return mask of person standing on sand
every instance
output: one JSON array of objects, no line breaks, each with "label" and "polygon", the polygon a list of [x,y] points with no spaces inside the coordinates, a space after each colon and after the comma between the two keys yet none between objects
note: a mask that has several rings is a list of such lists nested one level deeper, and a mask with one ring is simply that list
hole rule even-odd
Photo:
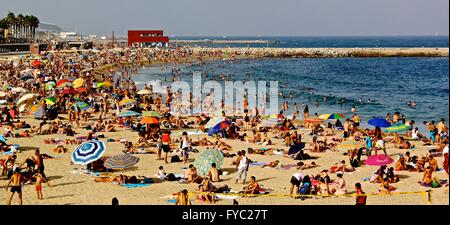
[{"label": "person standing on sand", "polygon": [[249,166],[249,160],[245,155],[245,150],[243,150],[241,151],[242,157],[241,155],[240,160],[237,166],[238,169],[237,174],[236,180],[236,184],[240,181],[238,180],[242,180],[242,184],[245,184],[247,174]]},{"label": "person standing on sand", "polygon": [[355,185],[356,193],[357,194],[356,197],[356,205],[366,205],[367,196],[366,196],[364,191],[363,191],[360,183],[356,183]]},{"label": "person standing on sand", "polygon": [[170,135],[170,131],[165,131],[167,132],[164,132],[161,138],[162,144],[162,149],[164,152],[164,159],[165,163],[168,163],[168,154],[170,151],[170,146],[171,140]]},{"label": "person standing on sand", "polygon": [[11,205],[11,201],[13,197],[15,192],[17,192],[19,197],[20,203],[21,206],[23,204],[22,193],[22,185],[24,181],[23,175],[20,172],[20,167],[16,168],[14,173],[11,178],[6,187],[6,191],[8,191],[9,186],[11,185],[11,193],[10,197],[8,201],[8,205]]},{"label": "person standing on sand", "polygon": [[35,187],[37,194],[38,199],[41,200],[43,199],[42,187],[42,183],[43,181],[47,183],[48,186],[50,186],[50,184],[47,179],[44,178],[41,173],[38,172],[38,173],[33,176],[36,177],[36,182]]},{"label": "person standing on sand", "polygon": [[45,180],[48,180],[44,172],[45,169],[43,156],[40,154],[40,150],[38,149],[36,149],[35,152],[35,157],[33,157],[34,162],[36,163],[37,169],[37,170],[42,176]]}]

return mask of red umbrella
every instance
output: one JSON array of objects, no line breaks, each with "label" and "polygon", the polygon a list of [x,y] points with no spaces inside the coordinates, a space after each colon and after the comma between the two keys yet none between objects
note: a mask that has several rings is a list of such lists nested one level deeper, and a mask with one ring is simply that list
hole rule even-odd
[{"label": "red umbrella", "polygon": [[31,65],[35,67],[39,67],[41,65],[41,61],[37,60],[33,60],[35,61],[32,61]]},{"label": "red umbrella", "polygon": [[374,155],[367,158],[369,159],[365,160],[365,164],[368,165],[377,166],[381,166],[393,163],[394,161],[395,160],[386,155],[382,154],[378,155]]},{"label": "red umbrella", "polygon": [[62,79],[58,81],[57,84],[58,87],[64,84],[65,83],[70,82],[70,80],[66,79]]},{"label": "red umbrella", "polygon": [[79,93],[74,89],[72,88],[67,88],[69,89],[65,89],[60,93],[63,95],[67,94],[70,95]]}]

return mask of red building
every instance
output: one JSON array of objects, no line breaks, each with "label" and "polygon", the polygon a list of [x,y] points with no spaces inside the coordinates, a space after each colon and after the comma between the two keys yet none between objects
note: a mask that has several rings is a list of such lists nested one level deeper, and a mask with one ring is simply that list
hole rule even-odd
[{"label": "red building", "polygon": [[128,46],[137,45],[144,47],[154,46],[159,44],[159,45],[163,46],[163,45],[167,46],[169,41],[169,39],[167,36],[163,36],[163,30],[129,30],[128,33]]}]

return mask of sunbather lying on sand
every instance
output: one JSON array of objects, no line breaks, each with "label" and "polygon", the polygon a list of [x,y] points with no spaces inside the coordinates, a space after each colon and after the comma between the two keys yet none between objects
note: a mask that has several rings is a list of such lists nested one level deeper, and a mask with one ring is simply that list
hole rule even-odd
[{"label": "sunbather lying on sand", "polygon": [[316,162],[311,162],[311,164],[307,164],[303,162],[298,162],[297,165],[297,169],[303,170],[313,168],[320,166],[315,163]]}]

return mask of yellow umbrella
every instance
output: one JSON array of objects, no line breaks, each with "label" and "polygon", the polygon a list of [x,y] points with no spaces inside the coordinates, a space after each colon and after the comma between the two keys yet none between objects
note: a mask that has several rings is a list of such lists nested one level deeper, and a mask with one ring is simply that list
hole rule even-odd
[{"label": "yellow umbrella", "polygon": [[322,114],[318,117],[324,120],[327,120],[331,114]]},{"label": "yellow umbrella", "polygon": [[84,79],[80,78],[77,78],[77,79],[73,81],[74,88],[78,88],[82,86],[84,83]]},{"label": "yellow umbrella", "polygon": [[132,99],[124,99],[118,103],[121,105],[123,105],[132,104],[136,102],[136,100]]},{"label": "yellow umbrella", "polygon": [[30,111],[33,113],[37,112],[38,108],[39,110],[39,105],[35,104],[36,105],[31,106]]},{"label": "yellow umbrella", "polygon": [[109,81],[105,81],[104,83],[103,81],[103,86],[112,87],[113,86],[111,82]]}]

